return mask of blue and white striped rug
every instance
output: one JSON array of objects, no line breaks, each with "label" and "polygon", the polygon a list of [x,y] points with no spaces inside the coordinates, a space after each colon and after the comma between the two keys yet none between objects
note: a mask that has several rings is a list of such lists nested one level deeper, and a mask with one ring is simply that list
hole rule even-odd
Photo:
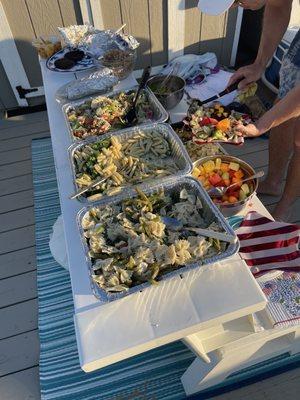
[{"label": "blue and white striped rug", "polygon": [[[39,310],[40,360],[40,373],[41,395],[43,400],[175,400],[186,398],[180,379],[182,375],[194,358],[193,354],[179,341],[142,354],[92,373],[86,374],[80,368],[77,350],[73,320],[73,304],[70,281],[68,272],[55,262],[51,255],[48,244],[52,226],[60,213],[60,209],[56,178],[51,143],[49,138],[32,141],[32,150],[36,231],[37,271]],[[263,377],[286,368],[299,362],[300,358],[283,355],[268,362],[242,371],[227,379],[225,383],[212,389],[192,398],[204,399],[241,385]]]}]

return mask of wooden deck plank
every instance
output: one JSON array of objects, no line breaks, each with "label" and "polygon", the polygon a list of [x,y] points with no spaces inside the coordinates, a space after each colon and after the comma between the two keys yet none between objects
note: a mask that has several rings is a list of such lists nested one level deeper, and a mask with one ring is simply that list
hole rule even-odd
[{"label": "wooden deck plank", "polygon": [[38,332],[39,331],[35,330],[30,332],[24,333],[10,338],[4,339],[0,341],[0,377],[23,369],[32,367],[38,365],[39,359],[39,341]]},{"label": "wooden deck plank", "polygon": [[8,128],[0,130],[0,146],[5,145],[5,141],[14,138],[18,138],[37,133],[41,132],[45,132],[49,131],[49,124],[47,120],[46,121],[42,121],[30,124],[24,125],[19,126],[21,127],[12,126]]},{"label": "wooden deck plank", "polygon": [[3,213],[28,207],[33,206],[34,203],[33,198],[33,190],[31,189],[32,190],[27,190],[3,196],[0,197],[0,214]]},{"label": "wooden deck plank", "polygon": [[280,200],[281,196],[272,196],[260,194],[258,194],[259,199],[260,199],[265,206],[277,203]]},{"label": "wooden deck plank", "polygon": [[260,381],[253,384],[242,387],[221,395],[211,398],[211,400],[270,400],[293,399],[298,398],[299,390],[300,367]]},{"label": "wooden deck plank", "polygon": [[31,160],[31,147],[28,146],[23,148],[4,152],[1,154],[0,161],[0,165],[10,164],[16,162],[18,162],[27,160]]},{"label": "wooden deck plank", "polygon": [[240,157],[245,154],[251,153],[268,149],[268,145],[269,141],[265,139],[261,138],[254,138],[252,139],[246,139],[243,145],[239,146],[231,145],[224,145],[224,147],[229,154],[235,156]]},{"label": "wooden deck plank", "polygon": [[14,127],[18,129],[20,126],[28,125],[28,124],[32,125],[38,122],[43,121],[48,121],[48,118],[47,111],[41,111],[41,112],[19,115],[8,119],[4,119],[0,120],[0,130],[5,129],[12,127]]},{"label": "wooden deck plank", "polygon": [[22,209],[18,210],[9,212],[1,215],[0,233],[11,230],[16,229],[30,225],[32,225],[35,223],[34,214],[34,208],[32,207]]},{"label": "wooden deck plank", "polygon": [[[298,198],[293,207],[292,212],[290,219],[290,222],[297,223],[299,226],[300,224],[300,198]],[[273,203],[266,206],[270,213],[275,209],[277,203]]]},{"label": "wooden deck plank", "polygon": [[11,306],[0,309],[0,321],[4,321],[6,323],[0,324],[0,340],[26,332],[37,329],[38,325],[38,299],[33,299]]},{"label": "wooden deck plank", "polygon": [[24,248],[31,247],[35,245],[35,229],[34,225],[30,225],[22,228],[15,229],[11,231],[5,232],[0,234],[0,254],[2,254],[18,250]]},{"label": "wooden deck plank", "polygon": [[0,155],[1,157],[1,153],[7,151],[21,148],[26,147],[31,145],[31,141],[34,139],[49,137],[49,132],[40,132],[42,133],[38,133],[24,136],[17,138],[15,138],[4,140],[0,143]]},{"label": "wooden deck plank", "polygon": [[0,308],[7,307],[11,305],[33,299],[37,297],[36,276],[36,271],[32,271],[21,275],[1,280],[0,283]]},{"label": "wooden deck plank", "polygon": [[[33,188],[33,178],[31,173],[25,175],[0,181],[0,197],[3,196],[29,190]],[[0,207],[0,213],[2,212]]]},{"label": "wooden deck plank", "polygon": [[29,174],[32,172],[32,168],[31,159],[29,159],[30,160],[16,162],[0,166],[0,181],[3,180],[20,176],[27,174]]},{"label": "wooden deck plank", "polygon": [[[35,246],[1,255],[0,256],[0,279],[4,279],[31,271],[36,270],[36,257]],[[2,305],[0,301],[0,308]]]},{"label": "wooden deck plank", "polygon": [[264,151],[260,151],[253,153],[249,153],[242,156],[241,157],[242,159],[251,165],[257,170],[257,169],[268,165],[268,151],[266,150],[262,150]]},{"label": "wooden deck plank", "polygon": [[17,372],[4,377],[0,378],[0,386],[1,400],[40,400],[39,368],[37,367],[33,367],[19,372]]}]

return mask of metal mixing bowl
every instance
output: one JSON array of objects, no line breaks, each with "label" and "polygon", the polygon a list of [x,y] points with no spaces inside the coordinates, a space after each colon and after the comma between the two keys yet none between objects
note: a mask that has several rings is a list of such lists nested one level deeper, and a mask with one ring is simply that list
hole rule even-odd
[{"label": "metal mixing bowl", "polygon": [[[219,207],[224,216],[228,217],[236,214],[242,211],[253,197],[257,190],[258,184],[258,179],[254,179],[246,182],[251,185],[252,193],[245,199],[234,203],[226,204],[216,204],[217,207]],[[207,161],[211,160],[215,161],[216,158],[221,158],[222,162],[235,162],[239,164],[245,174],[245,178],[251,175],[255,174],[255,170],[247,163],[240,159],[239,158],[227,155],[222,155],[221,154],[214,156],[208,156],[200,159],[194,163],[194,167],[202,165]]]},{"label": "metal mixing bowl", "polygon": [[171,109],[175,107],[181,100],[183,96],[184,92],[185,84],[185,80],[179,76],[171,75],[167,83],[168,93],[166,94],[159,93],[160,85],[166,77],[165,75],[158,75],[149,79],[147,83],[147,87],[151,90],[166,110],[167,109]]}]

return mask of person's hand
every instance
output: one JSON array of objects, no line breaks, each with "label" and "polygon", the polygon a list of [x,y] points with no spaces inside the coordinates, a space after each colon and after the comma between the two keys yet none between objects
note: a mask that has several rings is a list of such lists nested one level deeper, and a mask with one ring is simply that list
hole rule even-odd
[{"label": "person's hand", "polygon": [[237,81],[241,80],[238,86],[239,89],[243,89],[249,85],[250,84],[259,80],[264,70],[264,68],[259,65],[255,63],[252,64],[244,67],[239,68],[231,77],[228,83],[228,87]]},{"label": "person's hand", "polygon": [[267,0],[240,0],[234,2],[233,7],[240,6],[244,8],[244,9],[257,10],[261,8],[265,5],[266,1]]},{"label": "person's hand", "polygon": [[256,137],[261,135],[262,134],[256,126],[255,124],[249,124],[245,126],[240,122],[238,122],[238,123],[234,128],[235,135],[236,134],[240,136],[251,137]]}]

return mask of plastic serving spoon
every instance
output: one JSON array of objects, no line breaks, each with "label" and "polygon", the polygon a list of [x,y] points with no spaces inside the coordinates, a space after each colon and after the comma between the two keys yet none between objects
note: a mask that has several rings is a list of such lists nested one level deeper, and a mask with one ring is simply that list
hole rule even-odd
[{"label": "plastic serving spoon", "polygon": [[230,243],[234,243],[237,241],[237,237],[228,234],[207,229],[190,227],[183,226],[183,225],[178,219],[169,217],[162,217],[161,219],[164,224],[170,229],[176,231],[182,230],[186,230],[191,231],[203,236],[221,240]]},{"label": "plastic serving spoon", "polygon": [[129,110],[125,115],[124,117],[125,125],[127,126],[131,126],[133,122],[137,119],[136,110],[136,104],[139,97],[141,91],[146,85],[151,73],[151,66],[146,66],[143,72],[143,74],[140,83],[134,98],[132,106]]},{"label": "plastic serving spoon", "polygon": [[[208,193],[210,197],[222,197],[228,190],[229,189],[237,185],[234,183],[226,187],[221,186],[219,187],[214,187],[208,190],[207,193]],[[260,178],[264,176],[264,171],[260,171],[240,181],[241,183],[244,182],[257,178]]]},{"label": "plastic serving spoon", "polygon": [[86,192],[93,188],[94,187],[100,184],[106,180],[108,179],[106,178],[100,177],[102,178],[99,178],[94,181],[89,185],[84,188],[79,190],[71,196],[68,198],[73,199],[74,199]]}]

